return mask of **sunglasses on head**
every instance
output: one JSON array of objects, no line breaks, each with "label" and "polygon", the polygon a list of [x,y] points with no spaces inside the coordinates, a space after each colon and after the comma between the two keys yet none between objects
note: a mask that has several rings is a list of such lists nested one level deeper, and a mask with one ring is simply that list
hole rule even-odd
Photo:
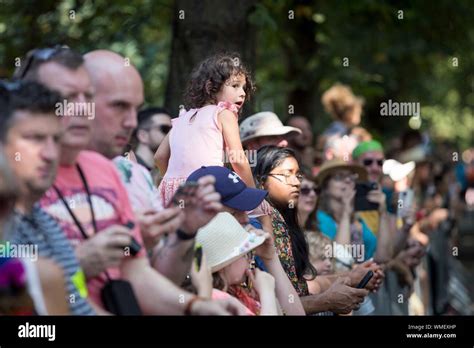
[{"label": "sunglasses on head", "polygon": [[316,195],[317,193],[316,188],[314,187],[301,187],[300,189],[300,193],[301,195],[305,195],[305,196],[310,194],[313,191]]},{"label": "sunglasses on head", "polygon": [[69,50],[69,46],[62,46],[58,45],[52,48],[45,48],[35,49],[27,55],[24,67],[19,73],[17,77],[22,80],[26,75],[28,71],[33,65],[36,62],[45,62],[51,59],[60,52],[64,50]]},{"label": "sunglasses on head", "polygon": [[17,90],[22,86],[23,82],[21,81],[16,81],[0,80],[0,88],[2,88],[8,92],[12,92]]},{"label": "sunglasses on head", "polygon": [[375,162],[376,162],[378,166],[382,166],[384,161],[383,159],[379,159],[379,160],[368,158],[369,159],[364,159],[363,162],[364,166],[370,166]]}]

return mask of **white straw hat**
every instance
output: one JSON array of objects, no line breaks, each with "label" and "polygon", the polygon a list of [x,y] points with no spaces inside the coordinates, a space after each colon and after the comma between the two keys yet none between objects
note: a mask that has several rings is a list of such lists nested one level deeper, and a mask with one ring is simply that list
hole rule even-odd
[{"label": "white straw hat", "polygon": [[301,134],[302,132],[299,128],[287,126],[284,126],[281,121],[275,113],[266,111],[267,112],[260,112],[251,116],[250,116],[243,121],[240,126],[240,135],[242,143],[251,139],[264,136],[268,136],[285,135],[291,133],[296,133]]},{"label": "white straw hat", "polygon": [[198,230],[196,238],[196,242],[201,245],[205,254],[208,265],[211,269],[211,272],[215,272],[223,268],[260,245],[264,242],[265,237],[256,235],[257,234],[247,232],[231,214],[226,212],[220,213],[204,227]]}]

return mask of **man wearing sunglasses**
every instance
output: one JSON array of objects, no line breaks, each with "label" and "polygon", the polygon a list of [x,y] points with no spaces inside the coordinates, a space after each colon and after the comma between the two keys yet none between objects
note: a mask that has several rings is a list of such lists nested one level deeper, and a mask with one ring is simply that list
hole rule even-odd
[{"label": "man wearing sunglasses", "polygon": [[367,200],[374,203],[378,203],[379,209],[359,212],[359,216],[366,222],[370,229],[376,233],[378,240],[377,247],[380,252],[378,253],[379,257],[376,261],[379,263],[386,263],[393,257],[392,248],[392,242],[390,232],[390,226],[394,224],[387,211],[386,196],[382,190],[381,183],[383,174],[382,167],[384,160],[384,154],[382,145],[376,139],[359,143],[357,147],[353,150],[352,157],[355,163],[364,166],[368,174],[368,181],[377,184],[377,188],[368,192],[367,196]]},{"label": "man wearing sunglasses", "polygon": [[151,171],[154,167],[154,155],[162,141],[171,128],[171,118],[168,111],[166,109],[158,107],[151,107],[140,111],[138,114],[138,125],[133,137],[136,142],[136,146],[135,153],[138,163],[142,165]]},{"label": "man wearing sunglasses", "polygon": [[383,174],[382,167],[384,160],[384,154],[382,146],[378,141],[374,140],[361,142],[354,150],[353,153],[353,161],[363,166],[367,169],[369,181],[374,182],[380,182]]}]

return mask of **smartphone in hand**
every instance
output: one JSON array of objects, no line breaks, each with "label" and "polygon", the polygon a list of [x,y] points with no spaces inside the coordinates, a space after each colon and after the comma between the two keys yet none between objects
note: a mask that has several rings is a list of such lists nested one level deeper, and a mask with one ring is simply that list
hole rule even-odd
[{"label": "smartphone in hand", "polygon": [[181,185],[175,193],[172,200],[171,201],[168,206],[168,207],[175,206],[181,206],[182,204],[186,204],[187,200],[195,195],[199,185],[197,182],[189,181]]},{"label": "smartphone in hand", "polygon": [[[140,251],[141,247],[141,245],[137,242],[135,238],[132,237],[132,240],[130,245],[128,246],[130,250],[130,254],[133,256],[134,256]],[[128,221],[124,226],[130,229],[130,230],[134,228],[135,224],[131,221]]]},{"label": "smartphone in hand", "polygon": [[357,286],[358,289],[362,289],[366,286],[373,276],[374,275],[373,271],[369,270],[367,273]]},{"label": "smartphone in hand", "polygon": [[201,267],[202,259],[203,252],[202,247],[200,244],[196,244],[194,254],[194,259],[196,266],[197,272],[199,272]]},{"label": "smartphone in hand", "polygon": [[354,207],[355,211],[363,211],[378,210],[379,206],[378,203],[371,202],[366,198],[369,192],[378,188],[378,184],[373,182],[360,182],[362,183],[357,183],[355,188],[356,190],[356,194],[354,200]]},{"label": "smartphone in hand", "polygon": [[403,218],[407,217],[413,204],[414,198],[414,191],[411,189],[407,189],[407,190],[400,192],[398,196],[397,209],[397,217],[402,218]]}]

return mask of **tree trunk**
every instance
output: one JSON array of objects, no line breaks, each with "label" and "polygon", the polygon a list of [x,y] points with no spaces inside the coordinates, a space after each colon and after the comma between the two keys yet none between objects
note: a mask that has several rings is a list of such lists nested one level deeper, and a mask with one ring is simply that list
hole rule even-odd
[{"label": "tree trunk", "polygon": [[[255,0],[224,1],[214,0],[202,0],[198,1],[178,0],[175,3],[175,10],[173,22],[173,34],[167,87],[165,101],[165,105],[173,115],[178,115],[179,106],[183,104],[183,93],[192,70],[200,61],[213,54],[220,52],[234,52],[239,53],[245,65],[252,71],[255,65],[255,54],[256,30],[248,21],[249,14],[254,10]],[[247,102],[246,109],[250,108]]]}]

